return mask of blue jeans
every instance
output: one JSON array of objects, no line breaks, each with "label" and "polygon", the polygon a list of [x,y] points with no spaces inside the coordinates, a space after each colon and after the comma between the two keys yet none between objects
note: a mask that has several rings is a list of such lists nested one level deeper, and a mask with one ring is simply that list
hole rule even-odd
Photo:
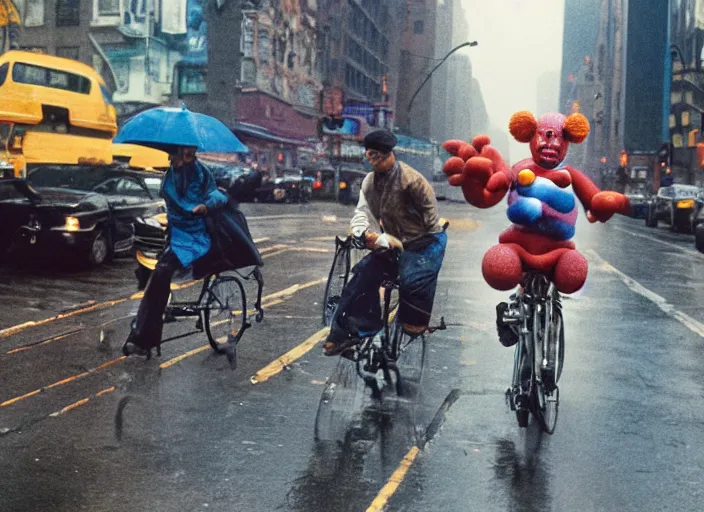
[{"label": "blue jeans", "polygon": [[360,261],[352,270],[353,276],[342,292],[338,307],[332,320],[331,331],[328,339],[337,342],[354,337],[358,337],[380,331],[383,326],[382,312],[379,297],[379,289],[383,281],[399,279],[400,303],[398,317],[403,324],[415,326],[428,326],[431,317],[438,276],[442,263],[447,243],[447,234],[442,232],[429,235],[422,240],[412,244],[404,250],[397,264],[384,253],[372,252]]}]

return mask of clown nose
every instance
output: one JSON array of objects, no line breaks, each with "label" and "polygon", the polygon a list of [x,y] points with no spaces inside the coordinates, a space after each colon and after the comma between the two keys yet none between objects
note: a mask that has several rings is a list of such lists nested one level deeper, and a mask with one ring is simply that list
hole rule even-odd
[{"label": "clown nose", "polygon": [[518,183],[522,186],[529,186],[535,181],[536,177],[533,171],[529,169],[525,169],[520,171],[518,175]]}]

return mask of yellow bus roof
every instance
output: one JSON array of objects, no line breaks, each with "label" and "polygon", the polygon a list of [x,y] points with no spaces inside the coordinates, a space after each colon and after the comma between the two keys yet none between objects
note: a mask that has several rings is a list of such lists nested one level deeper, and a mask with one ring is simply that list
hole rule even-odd
[{"label": "yellow bus roof", "polygon": [[101,85],[105,86],[105,82],[99,73],[98,73],[91,67],[81,62],[61,57],[39,53],[16,50],[12,50],[0,55],[0,63],[18,61],[29,64],[33,64],[67,72],[79,73],[87,77],[96,79]]}]

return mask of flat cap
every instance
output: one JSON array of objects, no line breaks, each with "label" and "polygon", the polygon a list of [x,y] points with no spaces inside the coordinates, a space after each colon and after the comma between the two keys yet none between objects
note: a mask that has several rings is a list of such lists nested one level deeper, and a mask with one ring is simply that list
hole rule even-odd
[{"label": "flat cap", "polygon": [[371,149],[387,153],[393,150],[397,143],[397,139],[393,133],[387,130],[379,129],[367,134],[364,139],[364,146],[366,150]]}]

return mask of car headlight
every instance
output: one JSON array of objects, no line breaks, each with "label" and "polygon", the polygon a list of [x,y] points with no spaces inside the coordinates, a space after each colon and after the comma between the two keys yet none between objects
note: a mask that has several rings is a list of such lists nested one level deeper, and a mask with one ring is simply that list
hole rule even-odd
[{"label": "car headlight", "polygon": [[688,199],[686,200],[681,200],[677,202],[677,208],[679,209],[683,209],[694,208],[696,202],[692,199]]},{"label": "car headlight", "polygon": [[151,218],[145,218],[137,217],[136,221],[139,223],[147,225],[153,227],[157,228],[161,228],[162,227],[160,223],[155,219],[150,217]]},{"label": "car headlight", "polygon": [[80,231],[80,222],[78,218],[70,216],[65,218],[64,230],[68,232],[75,232]]}]

